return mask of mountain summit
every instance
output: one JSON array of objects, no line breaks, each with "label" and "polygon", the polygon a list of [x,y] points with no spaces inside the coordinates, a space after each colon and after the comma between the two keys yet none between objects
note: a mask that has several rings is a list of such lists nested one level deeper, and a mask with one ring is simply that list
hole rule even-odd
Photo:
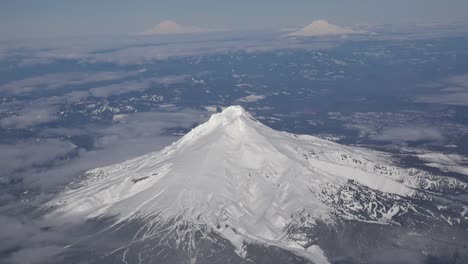
[{"label": "mountain summit", "polygon": [[340,36],[358,34],[364,34],[367,32],[361,31],[357,31],[347,27],[342,27],[332,24],[325,20],[316,20],[310,24],[296,31],[289,33],[288,36],[297,37],[323,37]]},{"label": "mountain summit", "polygon": [[328,263],[327,254],[321,249],[313,232],[319,225],[332,226],[342,220],[388,225],[396,222],[403,215],[417,212],[423,215],[411,201],[426,191],[440,192],[466,190],[466,184],[455,179],[436,176],[414,169],[396,167],[389,155],[367,149],[345,146],[315,137],[276,131],[260,123],[240,106],[231,106],[214,115],[205,123],[200,125],[176,142],[162,150],[115,165],[90,171],[80,187],[67,190],[52,202],[54,210],[49,216],[53,218],[71,217],[88,219],[113,218],[112,227],[133,223],[141,225],[133,235],[134,239],[125,247],[129,248],[135,243],[151,239],[168,240],[166,246],[181,249],[192,261],[197,242],[216,238],[229,244],[239,262],[253,258],[252,245],[273,248],[314,263]]}]

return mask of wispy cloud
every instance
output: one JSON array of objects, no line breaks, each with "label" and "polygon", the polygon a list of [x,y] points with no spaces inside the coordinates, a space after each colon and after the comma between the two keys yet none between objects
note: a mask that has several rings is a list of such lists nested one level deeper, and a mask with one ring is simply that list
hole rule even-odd
[{"label": "wispy cloud", "polygon": [[444,80],[437,84],[441,88],[439,93],[426,95],[418,97],[415,101],[425,103],[430,103],[450,105],[455,105],[468,106],[468,75],[459,75],[457,76],[453,76]]},{"label": "wispy cloud", "polygon": [[143,81],[132,81],[114,84],[100,87],[93,88],[88,91],[91,96],[105,98],[115,95],[120,95],[132,92],[144,91],[150,87],[151,83],[148,79]]},{"label": "wispy cloud", "polygon": [[0,215],[0,225],[2,228],[0,232],[0,239],[3,241],[0,245],[0,254],[11,251],[12,253],[8,258],[7,263],[40,263],[46,261],[50,261],[52,256],[64,250],[63,246],[64,240],[68,240],[65,234],[50,230],[44,230],[43,228],[47,224],[40,221],[28,220],[21,218],[12,216]]},{"label": "wispy cloud", "polygon": [[421,97],[416,100],[417,102],[430,103],[442,104],[449,105],[462,105],[467,106],[468,104],[468,92],[461,92],[457,93],[442,94],[436,95],[430,95]]},{"label": "wispy cloud", "polygon": [[[106,127],[90,125],[84,127],[72,129],[62,128],[52,128],[44,129],[40,137],[50,137],[50,139],[20,141],[15,143],[0,145],[0,165],[1,169],[0,180],[0,229],[0,258],[8,263],[39,263],[50,261],[63,262],[59,255],[67,245],[73,244],[82,239],[83,233],[70,236],[69,231],[70,225],[64,226],[59,225],[49,229],[50,224],[49,220],[33,217],[24,212],[18,213],[23,207],[36,208],[52,197],[56,191],[62,190],[64,186],[87,170],[116,163],[160,149],[179,138],[166,131],[173,128],[186,129],[206,120],[205,112],[187,109],[176,112],[159,112],[137,113],[128,115],[119,122]],[[65,139],[55,139],[77,135],[85,135],[93,138],[94,146],[92,150],[80,149]],[[14,214],[9,210],[14,208]]]},{"label": "wispy cloud", "polygon": [[31,105],[25,107],[21,110],[12,115],[6,117],[0,120],[0,127],[7,129],[27,128],[56,121],[58,118],[57,110],[55,106],[49,105]]},{"label": "wispy cloud", "polygon": [[169,85],[185,82],[191,75],[182,74],[184,75],[171,75],[159,77],[142,78],[142,79],[127,81],[119,83],[91,88],[90,90],[75,91],[68,93],[64,96],[67,101],[72,102],[90,96],[102,98],[106,98],[111,96],[120,95],[133,92],[141,92],[151,88],[152,84],[156,83],[160,84]]},{"label": "wispy cloud", "polygon": [[[158,150],[177,139],[178,137],[166,132],[172,128],[189,128],[206,119],[205,112],[188,109],[176,112],[153,112],[128,114],[118,122],[106,127],[87,126],[79,129],[47,129],[43,131],[42,136],[47,137],[64,137],[78,135],[86,135],[93,138],[94,146],[93,150],[76,149],[74,145],[64,140],[57,140],[29,141],[1,146],[9,152],[3,152],[6,156],[1,164],[3,171],[18,172],[13,176],[23,178],[22,183],[26,189],[30,187],[47,189],[62,184],[66,184],[75,176],[87,170],[123,161],[130,158]],[[66,154],[74,150],[75,157],[55,164],[49,168],[44,169],[36,166],[51,161],[55,158]]]},{"label": "wispy cloud", "polygon": [[136,75],[136,73],[122,72],[100,72],[94,73],[72,72],[66,73],[58,73],[50,74],[13,81],[2,85],[0,85],[0,92],[5,92],[5,93],[18,95],[36,91],[40,89],[45,90],[53,90],[62,88],[66,86],[74,86],[109,81],[113,81],[130,77]]},{"label": "wispy cloud", "polygon": [[173,75],[165,76],[155,79],[156,82],[161,84],[168,85],[186,82],[188,78],[192,77],[191,76],[186,74],[183,74],[179,75]]},{"label": "wispy cloud", "polygon": [[258,100],[262,100],[266,98],[266,96],[262,95],[251,94],[251,95],[246,96],[238,100],[240,102],[250,103],[260,101]]},{"label": "wispy cloud", "polygon": [[50,245],[52,246],[42,246],[38,245],[37,247],[32,247],[21,250],[11,255],[10,261],[13,263],[40,263],[44,261],[49,261],[53,258],[56,258],[58,253],[64,251],[64,247],[56,245],[56,246]]},{"label": "wispy cloud", "polygon": [[[176,58],[214,54],[219,54],[238,51],[255,52],[263,52],[288,48],[293,49],[298,48],[311,50],[329,48],[338,44],[320,42],[314,43],[305,43],[299,39],[283,38],[270,32],[263,33],[227,32],[221,32],[217,34],[191,34],[190,39],[186,39],[184,34],[175,34],[164,37],[160,35],[156,38],[134,36],[130,39],[122,38],[106,42],[101,42],[93,39],[86,43],[78,42],[70,43],[65,41],[52,44],[46,42],[38,47],[37,43],[31,44],[22,44],[22,51],[16,57],[16,67],[55,63],[64,60],[73,60],[84,64],[105,63],[111,63],[121,65],[139,65],[169,58]],[[13,52],[10,48],[5,52]]]},{"label": "wispy cloud", "polygon": [[148,30],[144,31],[139,34],[144,35],[150,35],[173,34],[186,34],[203,33],[221,31],[223,31],[219,29],[207,28],[195,26],[187,25],[182,25],[170,20],[166,20],[159,23],[152,28]]},{"label": "wispy cloud", "polygon": [[2,169],[1,175],[5,176],[22,169],[43,165],[43,164],[52,162],[58,158],[67,154],[74,150],[77,147],[69,142],[58,139],[43,139],[41,140],[30,140],[18,142],[14,144],[0,144],[0,166]]},{"label": "wispy cloud", "polygon": [[408,126],[406,127],[389,128],[385,128],[379,133],[371,138],[378,141],[406,142],[429,141],[444,141],[445,137],[442,132],[438,129],[434,127],[422,126]]}]

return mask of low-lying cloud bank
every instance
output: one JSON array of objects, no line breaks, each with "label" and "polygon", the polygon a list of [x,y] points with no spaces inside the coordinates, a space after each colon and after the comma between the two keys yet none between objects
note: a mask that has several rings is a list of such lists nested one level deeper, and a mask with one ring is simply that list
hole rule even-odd
[{"label": "low-lying cloud bank", "polygon": [[198,33],[217,32],[224,31],[221,29],[207,28],[195,26],[187,25],[182,25],[170,20],[166,20],[159,23],[152,28],[144,31],[139,34],[142,35],[161,35],[184,34],[193,34]]},{"label": "low-lying cloud bank", "polygon": [[41,91],[48,90],[54,90],[62,88],[66,86],[70,87],[95,83],[121,80],[136,75],[136,73],[130,72],[115,71],[113,72],[105,71],[103,72],[75,72],[57,73],[47,74],[20,80],[13,81],[0,85],[0,92],[16,95],[20,95],[36,91],[40,89]]},{"label": "low-lying cloud bank", "polygon": [[441,104],[446,105],[451,105],[468,106],[468,74],[466,75],[460,75],[451,77],[442,81],[436,85],[441,87],[440,92],[436,94],[432,94],[426,95],[420,97],[415,100],[416,102],[427,103]]},{"label": "low-lying cloud bank", "polygon": [[422,126],[412,126],[408,127],[385,128],[377,135],[372,138],[374,140],[381,141],[404,142],[431,141],[444,141],[445,137],[442,132],[438,129],[434,127]]},{"label": "low-lying cloud bank", "polygon": [[[188,129],[206,120],[207,116],[206,112],[188,109],[172,112],[148,112],[120,115],[117,121],[105,126],[90,124],[76,128],[42,128],[41,133],[41,139],[27,139],[16,142],[0,144],[0,165],[2,169],[0,173],[0,227],[0,260],[9,263],[33,263],[50,260],[51,257],[64,250],[66,246],[75,243],[79,238],[68,234],[66,230],[68,226],[55,226],[51,228],[49,223],[44,219],[34,216],[38,207],[87,170],[116,163],[160,149],[179,138],[167,131],[173,129]],[[92,149],[81,148],[70,142],[70,136],[83,136],[92,138]]]},{"label": "low-lying cloud bank", "polygon": [[[65,40],[60,40],[53,43],[39,43],[29,42],[15,43],[21,48],[21,52],[14,46],[5,46],[6,57],[11,59],[10,64],[20,68],[66,61],[75,61],[86,64],[110,63],[120,65],[140,65],[173,58],[179,58],[236,52],[261,52],[288,49],[323,49],[336,46],[338,43],[305,43],[299,39],[285,38],[277,32],[224,32],[220,29],[205,29],[181,28],[174,30],[162,29],[158,27],[158,30],[150,30],[141,35],[111,39],[105,41],[97,38],[91,38],[87,41],[78,41],[71,43]],[[65,81],[73,81],[74,76],[71,76],[48,88],[52,90]],[[0,91],[13,93],[12,86],[0,86]],[[93,82],[92,78],[101,79],[112,78],[113,74],[108,76],[89,76],[89,80]],[[24,83],[25,92],[29,91],[28,84]],[[194,34],[176,32],[200,32]],[[200,34],[210,32],[214,34]],[[17,93],[24,93],[19,89]],[[3,44],[0,43],[0,50]],[[36,82],[41,80],[33,80]]]},{"label": "low-lying cloud bank", "polygon": [[[12,179],[21,179],[21,188],[25,190],[29,188],[43,188],[48,189],[53,188],[57,185],[66,184],[73,177],[85,171],[98,167],[108,165],[150,152],[158,150],[176,140],[178,137],[165,132],[169,129],[174,128],[187,129],[206,120],[206,113],[200,111],[188,109],[176,112],[148,112],[120,115],[119,121],[104,127],[91,125],[80,128],[71,129],[63,128],[43,129],[41,133],[45,139],[33,141],[34,140],[21,141],[17,143],[0,145],[3,151],[0,164],[4,173],[0,174],[3,183],[7,183]],[[93,138],[93,150],[87,150],[78,148],[66,139],[69,135],[78,136],[87,136]],[[65,156],[74,151],[74,156],[61,160],[56,159],[60,157]]]}]

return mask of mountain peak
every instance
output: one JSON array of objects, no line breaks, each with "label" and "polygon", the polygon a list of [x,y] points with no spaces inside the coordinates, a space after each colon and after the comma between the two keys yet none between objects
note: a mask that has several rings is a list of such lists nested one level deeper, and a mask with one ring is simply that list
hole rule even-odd
[{"label": "mountain peak", "polygon": [[343,219],[387,223],[392,221],[392,217],[407,213],[415,206],[394,197],[412,197],[418,189],[433,185],[446,186],[466,191],[466,184],[394,166],[384,154],[369,150],[341,145],[310,136],[301,136],[273,130],[257,121],[240,106],[232,106],[211,117],[209,121],[195,128],[178,141],[162,150],[118,164],[89,171],[80,188],[69,189],[49,203],[55,210],[49,214],[50,220],[59,216],[69,218],[83,217],[90,219],[113,216],[117,224],[143,222],[145,226],[142,240],[147,238],[147,234],[162,234],[166,232],[177,241],[193,236],[195,228],[205,234],[216,234],[231,242],[242,257],[246,249],[245,244],[251,241],[272,245],[301,254],[317,263],[329,263],[323,253],[318,254],[309,237],[305,236],[302,230],[313,229],[318,222],[334,225],[337,216]]},{"label": "mountain peak", "polygon": [[239,105],[233,105],[235,106],[230,106],[224,109],[221,113],[222,114],[226,116],[238,116],[247,114],[246,110],[241,106]]},{"label": "mountain peak", "polygon": [[253,118],[242,106],[236,105],[234,106],[230,106],[224,109],[222,112],[212,115],[209,122],[222,120],[227,121],[233,121],[240,118],[248,118],[252,119]]},{"label": "mountain peak", "polygon": [[289,33],[288,36],[299,37],[323,37],[338,36],[356,34],[364,34],[364,31],[356,31],[351,28],[347,27],[343,27],[336,25],[332,24],[325,20],[316,20],[310,24],[296,31]]},{"label": "mountain peak", "polygon": [[231,138],[243,138],[248,137],[248,135],[252,136],[259,127],[264,127],[270,129],[260,123],[247,112],[243,107],[238,105],[225,108],[222,112],[212,115],[206,123],[202,124],[195,128],[182,138],[178,143],[185,144],[196,140],[203,136],[212,136],[216,134],[220,136],[225,135],[229,136]]}]

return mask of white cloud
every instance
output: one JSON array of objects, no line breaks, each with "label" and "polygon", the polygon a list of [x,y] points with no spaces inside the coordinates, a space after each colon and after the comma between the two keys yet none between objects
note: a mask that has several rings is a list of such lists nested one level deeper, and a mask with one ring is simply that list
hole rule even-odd
[{"label": "white cloud", "polygon": [[52,122],[58,120],[57,110],[54,106],[46,105],[33,105],[24,108],[20,111],[13,115],[4,118],[0,120],[0,127],[8,129],[13,128],[17,129],[20,128],[27,128]]},{"label": "white cloud", "polygon": [[266,96],[262,95],[250,94],[252,95],[249,95],[238,100],[238,101],[242,102],[246,102],[249,103],[258,101],[266,98]]},{"label": "white cloud", "polygon": [[89,90],[90,95],[95,97],[106,98],[115,95],[120,95],[132,92],[140,92],[145,90],[149,88],[151,83],[148,79],[144,81],[132,81],[115,84],[99,87],[93,88]]},{"label": "white cloud", "polygon": [[450,84],[456,85],[461,87],[468,88],[468,74],[464,75],[460,75],[451,77],[447,79],[447,82]]},{"label": "white cloud", "polygon": [[156,79],[156,82],[161,84],[168,85],[182,83],[186,82],[186,80],[192,76],[186,74],[182,74],[180,75],[170,75],[162,77]]},{"label": "white cloud", "polygon": [[[42,228],[48,224],[41,220],[33,220],[21,215],[10,216],[6,215],[0,215],[0,226],[2,226],[0,233],[0,239],[2,242],[0,246],[0,252],[11,252],[11,254],[2,254],[2,263],[42,263],[45,261],[51,261],[51,257],[64,250],[63,245],[65,238],[64,234],[60,233],[55,230],[45,230]],[[47,242],[47,246],[43,244]],[[69,243],[74,240],[70,240]]]},{"label": "white cloud", "polygon": [[362,31],[357,31],[347,27],[342,27],[332,24],[327,21],[323,20],[316,20],[310,24],[296,31],[291,32],[286,36],[303,37],[315,37],[334,36],[338,36],[354,34],[363,34],[367,32]]},{"label": "white cloud", "polygon": [[[140,92],[150,88],[152,83],[157,83],[167,85],[182,83],[186,81],[186,79],[190,77],[190,75],[169,75],[167,76],[137,80],[114,84],[109,85],[100,87],[93,88],[89,90],[89,95],[96,97],[106,98],[115,95],[121,95],[126,93],[135,92]],[[67,96],[77,97],[82,96],[81,94],[67,94]]]},{"label": "white cloud", "polygon": [[442,81],[440,85],[444,88],[440,89],[441,93],[429,94],[415,99],[416,102],[429,103],[449,105],[453,105],[468,106],[468,75],[457,75],[459,76],[454,76]]},{"label": "white cloud", "polygon": [[444,141],[445,139],[444,135],[439,129],[434,127],[420,126],[414,126],[412,127],[408,127],[384,128],[381,133],[373,137],[374,140],[381,141],[406,142],[429,141]]},{"label": "white cloud", "polygon": [[207,28],[193,26],[187,25],[181,25],[173,21],[168,20],[164,21],[163,21],[156,25],[152,28],[141,33],[143,35],[148,35],[171,34],[186,34],[201,33],[219,31],[219,30]]},{"label": "white cloud", "polygon": [[10,261],[13,263],[39,263],[43,261],[50,261],[52,257],[57,257],[56,255],[61,252],[64,251],[64,247],[57,246],[53,244],[52,246],[32,247],[24,249],[14,252],[11,256]]},{"label": "white cloud", "polygon": [[[129,114],[126,118],[122,118],[120,122],[116,122],[107,127],[100,127],[90,126],[83,128],[82,133],[93,137],[93,142],[95,149],[88,151],[81,149],[78,153],[77,157],[56,165],[47,170],[36,170],[33,168],[24,166],[25,171],[21,173],[23,180],[22,184],[27,187],[38,187],[44,190],[52,189],[63,184],[69,183],[72,178],[88,170],[116,163],[151,152],[159,150],[178,139],[178,137],[166,132],[171,129],[186,129],[205,121],[207,117],[205,112],[194,110],[186,109],[176,112],[149,112]],[[58,133],[70,134],[69,132],[76,134],[80,131],[69,131],[64,130],[60,131],[54,131],[47,131],[51,134],[58,136]],[[36,164],[38,158],[32,157],[27,160],[33,160]],[[20,145],[18,147],[22,149],[27,147]],[[17,153],[24,153],[21,149]],[[6,166],[9,164],[2,164]]]},{"label": "white cloud", "polygon": [[[272,42],[269,34],[266,39],[257,34],[253,38],[251,33],[229,31],[225,35],[230,37],[224,39],[210,34],[196,34],[197,41],[182,41],[178,35],[172,35],[171,45],[163,45],[167,40],[157,38],[149,40],[145,37],[119,38],[120,39],[111,38],[101,42],[92,38],[89,43],[61,41],[53,44],[47,43],[22,44],[22,48],[16,56],[10,49],[6,50],[8,56],[18,57],[19,59],[15,65],[19,67],[53,63],[64,59],[73,60],[84,64],[107,63],[122,65],[140,65],[170,58],[176,58],[217,54],[223,54],[231,52],[242,51],[250,53],[289,49],[304,49],[309,50],[328,49],[338,45],[330,42],[305,43],[292,38],[279,38]],[[35,83],[54,78],[56,76],[45,76],[41,79],[28,80],[23,83],[14,83],[7,86],[0,84],[0,92],[17,93],[25,93],[33,91],[37,88]],[[211,29],[209,30],[220,32],[224,29]],[[49,90],[62,87],[50,86]],[[49,87],[47,82],[44,87]],[[28,89],[29,85],[34,86]]]},{"label": "white cloud", "polygon": [[1,85],[0,86],[0,92],[3,92],[11,94],[24,94],[33,92],[39,89],[48,90],[53,90],[63,88],[67,86],[87,85],[92,83],[114,81],[137,75],[137,73],[116,72],[100,72],[94,73],[72,72],[60,73],[48,74],[14,81]]},{"label": "white cloud", "polygon": [[453,105],[468,106],[468,92],[458,92],[460,93],[439,94],[424,96],[416,99],[415,101],[417,102],[426,103],[430,103],[448,105]]},{"label": "white cloud", "polygon": [[3,171],[0,175],[7,175],[17,170],[18,170],[40,165],[51,162],[64,155],[74,150],[76,146],[68,142],[57,139],[44,139],[42,140],[31,140],[19,142],[15,144],[0,144],[0,149],[3,149],[0,153],[0,165]]}]

